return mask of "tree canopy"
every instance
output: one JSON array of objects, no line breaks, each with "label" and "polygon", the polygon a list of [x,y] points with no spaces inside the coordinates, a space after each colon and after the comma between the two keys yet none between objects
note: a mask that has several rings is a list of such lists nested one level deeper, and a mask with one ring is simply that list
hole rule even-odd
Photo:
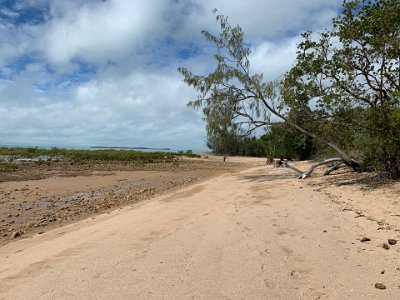
[{"label": "tree canopy", "polygon": [[329,121],[321,128],[336,142],[348,148],[357,150],[364,162],[385,170],[395,177],[400,177],[400,4],[399,0],[367,1],[344,1],[342,14],[333,20],[333,28],[318,35],[307,32],[303,34],[303,40],[298,46],[297,63],[286,75],[283,92],[286,103],[293,109],[309,106],[313,106],[313,116],[318,115]]},{"label": "tree canopy", "polygon": [[251,134],[261,127],[269,127],[277,123],[284,123],[286,128],[290,128],[332,149],[349,166],[356,170],[362,170],[362,164],[358,160],[364,163],[389,172],[392,177],[400,177],[400,4],[398,0],[385,0],[379,1],[353,0],[344,2],[341,14],[332,21],[332,28],[321,33],[304,32],[303,39],[298,46],[297,61],[281,82],[266,81],[262,74],[252,73],[249,60],[250,46],[245,42],[243,30],[239,26],[231,27],[226,16],[216,15],[222,31],[216,36],[207,31],[201,31],[206,39],[216,46],[216,69],[207,75],[197,75],[184,68],[179,68],[179,72],[183,74],[185,82],[197,90],[199,96],[188,104],[195,108],[202,108],[207,124],[207,135],[216,137],[229,134],[242,135]]}]

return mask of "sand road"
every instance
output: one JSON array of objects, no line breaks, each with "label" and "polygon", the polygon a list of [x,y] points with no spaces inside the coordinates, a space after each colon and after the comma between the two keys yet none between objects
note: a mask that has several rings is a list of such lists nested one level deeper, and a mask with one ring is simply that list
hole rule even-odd
[{"label": "sand road", "polygon": [[[371,242],[361,243],[359,238],[371,232],[377,235],[375,225],[364,218],[356,218],[348,212],[342,212],[325,194],[316,192],[312,187],[288,175],[289,170],[264,167],[251,168],[236,174],[224,175],[151,200],[47,232],[28,239],[8,244],[0,248],[0,299],[400,299],[399,252],[393,248],[388,251]],[[388,289],[380,290],[373,286],[378,282],[384,283]]]}]

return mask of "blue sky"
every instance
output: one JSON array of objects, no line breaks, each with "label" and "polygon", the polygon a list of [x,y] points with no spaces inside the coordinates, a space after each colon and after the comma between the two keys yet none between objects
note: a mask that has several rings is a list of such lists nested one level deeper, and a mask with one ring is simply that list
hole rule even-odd
[{"label": "blue sky", "polygon": [[187,107],[186,103],[197,96],[195,92],[183,83],[176,67],[183,66],[197,73],[206,73],[213,65],[212,56],[214,49],[205,41],[200,33],[203,28],[217,34],[218,26],[211,11],[215,8],[229,17],[230,23],[241,25],[252,48],[251,63],[253,72],[263,72],[266,79],[273,80],[285,73],[295,61],[296,45],[299,41],[299,34],[307,30],[320,31],[330,26],[330,21],[340,10],[341,0],[216,0],[212,1],[188,0],[24,0],[18,1],[0,0],[0,145],[85,147],[95,145],[168,147],[176,149],[205,149],[205,132],[201,114]]}]

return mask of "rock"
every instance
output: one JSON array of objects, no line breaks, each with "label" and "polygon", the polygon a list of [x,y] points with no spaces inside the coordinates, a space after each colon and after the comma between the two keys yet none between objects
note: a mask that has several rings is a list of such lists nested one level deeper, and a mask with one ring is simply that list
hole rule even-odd
[{"label": "rock", "polygon": [[11,237],[15,239],[16,238],[20,236],[21,235],[20,232],[13,232],[11,236]]},{"label": "rock", "polygon": [[363,237],[360,241],[362,242],[366,242],[371,241],[371,239],[367,237]]},{"label": "rock", "polygon": [[386,286],[382,283],[376,283],[375,286],[375,288],[382,290],[386,289]]},{"label": "rock", "polygon": [[393,239],[388,239],[389,246],[390,245],[395,245],[397,242],[397,240]]},{"label": "rock", "polygon": [[387,243],[383,243],[382,245],[382,249],[383,248],[387,250],[391,249],[390,248],[390,247]]}]

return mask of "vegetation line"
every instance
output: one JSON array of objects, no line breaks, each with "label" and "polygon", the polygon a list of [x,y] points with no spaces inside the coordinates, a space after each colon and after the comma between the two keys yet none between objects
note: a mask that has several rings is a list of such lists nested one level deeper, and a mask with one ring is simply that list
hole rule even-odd
[{"label": "vegetation line", "polygon": [[9,162],[21,157],[26,158],[38,158],[43,160],[66,159],[84,161],[94,160],[101,161],[128,161],[140,163],[150,163],[164,161],[174,161],[180,156],[199,157],[199,155],[195,154],[190,150],[183,152],[184,151],[176,152],[148,152],[129,150],[116,150],[112,149],[92,150],[76,150],[57,148],[55,147],[50,149],[32,148],[34,147],[27,148],[17,147],[13,148],[5,147],[0,147],[0,155]]}]

